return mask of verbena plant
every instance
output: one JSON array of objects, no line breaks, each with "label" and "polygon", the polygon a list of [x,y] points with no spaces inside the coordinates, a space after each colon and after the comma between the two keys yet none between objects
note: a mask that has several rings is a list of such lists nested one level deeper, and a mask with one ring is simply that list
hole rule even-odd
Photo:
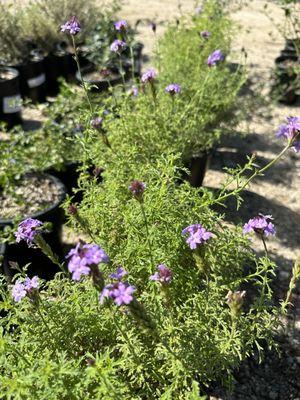
[{"label": "verbena plant", "polygon": [[[29,280],[21,270],[11,293],[3,289],[1,307],[4,316],[0,322],[2,327],[1,348],[0,397],[18,399],[28,398],[73,399],[87,397],[91,399],[201,399],[211,381],[218,379],[227,384],[231,383],[233,370],[248,356],[274,344],[273,336],[280,323],[280,312],[286,312],[294,285],[300,274],[300,263],[295,264],[289,291],[280,306],[273,305],[271,285],[276,265],[269,259],[266,236],[276,234],[271,216],[257,216],[241,227],[230,226],[213,209],[216,204],[223,205],[227,197],[234,196],[240,205],[242,192],[251,180],[262,174],[290,149],[299,150],[300,118],[292,118],[280,128],[279,135],[287,138],[287,144],[278,156],[263,168],[257,168],[251,156],[245,166],[229,171],[228,180],[216,195],[205,189],[197,189],[182,181],[183,146],[172,122],[178,129],[184,100],[177,86],[164,93],[165,82],[161,87],[151,71],[142,78],[145,93],[134,97],[118,92],[98,109],[91,100],[81,119],[86,128],[79,142],[82,146],[82,162],[87,165],[90,159],[100,168],[104,163],[103,184],[83,172],[80,183],[85,195],[80,205],[66,203],[72,226],[91,240],[90,244],[81,242],[69,253],[67,261],[62,265],[43,239],[44,224],[37,220],[27,219],[20,224],[16,233],[16,241],[25,240],[31,246],[35,245],[63,269],[52,282],[41,283],[36,276]],[[250,232],[257,234],[263,242],[265,253],[261,258],[252,250],[248,238]],[[76,20],[72,19],[69,26],[73,41],[78,28]],[[89,88],[82,82],[87,97]],[[218,74],[216,67],[211,73]]]}]

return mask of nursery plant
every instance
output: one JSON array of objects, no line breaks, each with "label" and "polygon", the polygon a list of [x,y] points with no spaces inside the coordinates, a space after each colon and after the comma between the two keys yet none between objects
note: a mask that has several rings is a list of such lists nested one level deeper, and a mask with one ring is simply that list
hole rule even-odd
[{"label": "nursery plant", "polygon": [[[264,348],[275,345],[274,336],[281,323],[280,315],[287,313],[293,289],[300,274],[299,259],[295,263],[288,292],[278,305],[273,299],[272,283],[277,265],[268,256],[268,236],[276,234],[277,222],[269,215],[256,214],[241,226],[230,225],[214,208],[222,205],[232,196],[237,200],[237,212],[242,203],[243,191],[253,179],[262,174],[289,151],[299,152],[300,119],[292,116],[278,129],[277,138],[284,141],[283,150],[265,166],[257,167],[254,155],[243,165],[228,171],[228,178],[218,192],[192,186],[182,178],[188,172],[182,160],[195,148],[202,149],[215,143],[216,137],[196,135],[196,126],[220,128],[221,111],[229,105],[215,97],[209,102],[207,83],[211,84],[211,94],[215,93],[215,81],[224,86],[223,76],[227,73],[221,34],[219,46],[214,46],[203,59],[190,66],[206,71],[203,86],[200,81],[189,87],[185,80],[168,80],[161,67],[161,76],[150,68],[128,92],[125,83],[97,106],[91,99],[88,85],[81,79],[87,106],[79,116],[84,129],[78,138],[83,166],[79,184],[84,196],[79,205],[69,198],[64,205],[70,217],[69,223],[79,234],[80,238],[61,264],[45,239],[46,227],[38,218],[25,218],[15,231],[16,242],[25,244],[49,258],[62,269],[49,283],[27,272],[26,265],[15,266],[19,271],[12,286],[3,280],[1,296],[0,396],[9,399],[82,399],[203,399],[211,381],[219,380],[229,387],[233,380],[233,372],[245,358],[257,353],[262,357]],[[76,44],[81,29],[78,19],[72,18],[62,28],[71,36],[80,77],[80,64]],[[216,17],[215,26],[223,25],[223,16],[215,1],[207,1],[207,16]],[[249,239],[256,234],[264,245],[264,254],[259,255]],[[104,181],[100,184],[96,173],[93,178],[87,173],[91,160],[101,173]],[[197,111],[202,98],[206,106],[199,118]],[[236,100],[233,95],[228,111]],[[162,51],[159,62],[163,65]]]}]

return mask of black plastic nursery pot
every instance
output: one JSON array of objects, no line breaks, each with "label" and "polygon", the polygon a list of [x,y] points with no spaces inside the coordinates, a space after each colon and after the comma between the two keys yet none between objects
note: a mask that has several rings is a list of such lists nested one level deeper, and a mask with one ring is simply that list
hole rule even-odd
[{"label": "black plastic nursery pot", "polygon": [[190,159],[185,161],[184,164],[186,168],[190,171],[190,174],[185,174],[183,178],[189,182],[193,187],[201,187],[203,183],[207,169],[208,169],[212,156],[212,150],[208,150],[208,151],[202,153],[196,156],[192,156]]},{"label": "black plastic nursery pot", "polygon": [[287,58],[292,57],[292,58],[296,56],[297,56],[297,52],[296,48],[295,43],[297,43],[297,45],[300,49],[300,40],[298,39],[286,39],[285,47],[284,48],[281,52],[281,56],[283,56]]},{"label": "black plastic nursery pot", "polygon": [[34,51],[30,53],[30,57],[28,61],[22,64],[14,66],[20,73],[20,88],[22,97],[30,98],[34,103],[41,103],[46,101],[46,77],[44,67],[44,57],[39,51]]},{"label": "black plastic nursery pot", "polygon": [[[107,91],[110,86],[114,86],[122,83],[122,77],[116,69],[112,69],[100,71],[94,65],[90,64],[82,69],[82,77],[85,82],[91,86],[91,91]],[[81,83],[80,76],[78,70],[76,73],[76,79],[79,85]]]},{"label": "black plastic nursery pot", "polygon": [[80,164],[77,162],[72,162],[70,161],[65,164],[60,170],[54,168],[54,167],[46,171],[48,173],[58,178],[64,185],[68,194],[73,196],[73,188],[77,188],[78,186],[78,181],[79,175],[78,168]]},{"label": "black plastic nursery pot", "polygon": [[[48,280],[54,277],[55,273],[59,271],[59,268],[54,264],[42,253],[40,249],[29,247],[23,240],[22,242],[2,245],[0,244],[2,248],[2,270],[7,277],[10,278],[17,272],[12,267],[12,263],[18,263],[20,267],[22,267],[30,263],[28,270],[28,275],[30,276],[37,275],[42,278]],[[62,208],[60,207],[65,198],[66,190],[61,181],[55,177],[47,174],[43,174],[52,180],[54,184],[59,186],[62,194],[57,202],[51,205],[44,211],[29,216],[30,218],[34,218],[44,222],[51,223],[51,231],[43,234],[43,237],[50,246],[54,253],[55,253],[62,259],[63,253],[61,235],[62,231],[62,227],[64,220],[64,213]],[[0,229],[4,229],[8,226],[13,226],[13,219],[0,219]]]},{"label": "black plastic nursery pot", "polygon": [[10,129],[13,127],[22,123],[21,110],[21,97],[19,83],[19,73],[16,69],[7,67],[0,67],[0,120],[6,122],[8,129]]},{"label": "black plastic nursery pot", "polygon": [[61,45],[57,45],[56,49],[45,57],[44,64],[46,79],[47,95],[52,96],[56,96],[59,91],[59,83],[58,79],[63,78],[69,83],[74,81],[76,70],[76,63],[74,59],[72,54],[65,48]]},{"label": "black plastic nursery pot", "polygon": [[293,104],[297,100],[296,87],[295,83],[297,79],[297,75],[294,69],[298,62],[298,56],[281,56],[276,58],[275,62],[276,66],[275,72],[276,76],[275,81],[274,90],[280,93],[278,100],[279,101],[285,104]]}]

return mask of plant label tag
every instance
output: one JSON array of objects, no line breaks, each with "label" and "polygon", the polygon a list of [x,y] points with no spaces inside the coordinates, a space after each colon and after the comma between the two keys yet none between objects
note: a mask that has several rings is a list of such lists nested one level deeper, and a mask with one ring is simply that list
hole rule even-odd
[{"label": "plant label tag", "polygon": [[37,87],[41,85],[45,82],[46,78],[44,73],[41,74],[34,78],[30,79],[27,80],[27,85],[28,83],[29,88],[33,88]]},{"label": "plant label tag", "polygon": [[18,93],[18,95],[4,97],[3,100],[3,113],[5,114],[9,114],[16,113],[20,111],[21,111],[21,106],[22,102],[21,97]]}]

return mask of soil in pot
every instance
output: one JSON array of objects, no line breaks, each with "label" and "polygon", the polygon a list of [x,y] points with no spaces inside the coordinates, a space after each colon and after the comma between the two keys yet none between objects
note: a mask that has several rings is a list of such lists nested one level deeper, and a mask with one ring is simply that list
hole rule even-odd
[{"label": "soil in pot", "polygon": [[[97,70],[95,66],[90,65],[82,69],[82,74],[84,81],[91,85],[92,85],[91,90],[102,91],[108,90],[109,86],[113,86],[122,83],[122,78],[120,74],[116,70],[112,69],[107,69]],[[78,83],[81,83],[78,71],[76,76]]]},{"label": "soil in pot", "polygon": [[[29,217],[38,219],[44,222],[51,223],[51,232],[43,234],[44,238],[58,256],[62,257],[62,252],[61,233],[64,214],[60,206],[65,197],[66,192],[64,186],[57,178],[47,174],[27,174],[16,187],[13,194],[1,192],[0,197],[0,229],[13,225],[13,221],[17,218],[21,220]],[[29,275],[38,275],[42,278],[50,280],[59,269],[38,249],[28,247],[25,242],[7,244],[4,258],[5,272],[8,276],[12,276],[15,271],[11,270],[9,262],[16,262],[21,266],[31,263],[28,270]]]},{"label": "soil in pot", "polygon": [[0,70],[0,120],[6,122],[8,129],[10,129],[13,127],[22,123],[21,112],[21,98],[19,84],[19,73],[16,69],[5,67],[1,67]]},{"label": "soil in pot", "polygon": [[46,77],[44,67],[44,56],[40,52],[36,51],[32,51],[28,61],[22,64],[14,66],[20,73],[20,83],[21,95],[32,100],[32,102],[37,103],[46,102]]}]

